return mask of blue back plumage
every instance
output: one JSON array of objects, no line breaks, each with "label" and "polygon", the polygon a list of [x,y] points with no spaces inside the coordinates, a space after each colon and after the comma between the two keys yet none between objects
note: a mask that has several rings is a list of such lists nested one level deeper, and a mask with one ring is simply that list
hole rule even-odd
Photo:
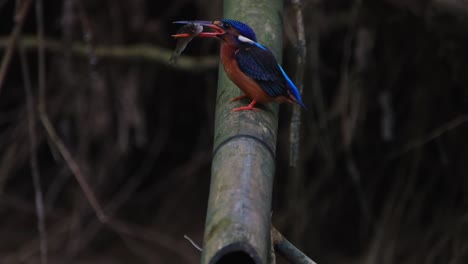
[{"label": "blue back plumage", "polygon": [[255,33],[251,27],[246,24],[239,21],[234,20],[230,19],[223,19],[222,22],[225,23],[229,24],[233,27],[238,30],[241,35],[246,37],[256,42],[257,42],[256,34]]},{"label": "blue back plumage", "polygon": [[299,92],[297,88],[289,77],[277,62],[273,54],[269,50],[262,46],[260,47],[254,44],[248,43],[243,43],[236,52],[236,60],[241,71],[248,76],[256,81],[263,90],[269,95],[273,97],[279,96],[292,97],[296,102],[304,108],[307,109],[303,102]]},{"label": "blue back plumage", "polygon": [[296,86],[282,68],[277,62],[273,54],[264,46],[258,43],[257,40],[256,35],[252,28],[246,24],[232,19],[224,19],[221,22],[234,28],[239,32],[239,34],[249,39],[254,42],[245,41],[239,42],[239,46],[235,54],[238,65],[241,71],[248,76],[256,81],[265,92],[272,97],[283,96],[290,97],[305,109],[307,109],[303,102],[300,94]]}]

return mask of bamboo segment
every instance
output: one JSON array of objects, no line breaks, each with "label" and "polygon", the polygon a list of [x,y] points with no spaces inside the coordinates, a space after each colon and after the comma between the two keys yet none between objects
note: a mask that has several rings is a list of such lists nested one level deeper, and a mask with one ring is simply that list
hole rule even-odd
[{"label": "bamboo segment", "polygon": [[[235,102],[229,102],[233,98],[238,96],[242,93],[226,76],[221,66],[219,75],[215,124],[214,152],[213,156],[211,182],[207,216],[205,228],[202,263],[267,263],[270,249],[271,202],[273,181],[275,168],[275,157],[278,117],[278,108],[277,104],[257,105],[261,111],[243,111],[232,113],[231,109],[250,103],[250,99],[245,99]],[[279,0],[259,0],[255,1],[247,0],[224,0],[224,17],[242,21],[248,24],[255,30],[260,43],[269,47],[279,60],[282,41],[280,16],[283,2]]]}]

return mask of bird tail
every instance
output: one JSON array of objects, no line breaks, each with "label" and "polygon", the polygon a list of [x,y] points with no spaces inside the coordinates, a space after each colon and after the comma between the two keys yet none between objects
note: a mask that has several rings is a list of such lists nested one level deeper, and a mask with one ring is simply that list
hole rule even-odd
[{"label": "bird tail", "polygon": [[290,101],[299,105],[306,110],[308,110],[308,109],[304,103],[302,101],[300,95],[298,98],[293,95],[289,90],[288,93],[288,94]]},{"label": "bird tail", "polygon": [[278,65],[281,71],[287,82],[288,86],[288,94],[291,100],[296,103],[300,105],[302,107],[307,110],[307,108],[303,102],[299,91],[295,85],[279,64]]}]

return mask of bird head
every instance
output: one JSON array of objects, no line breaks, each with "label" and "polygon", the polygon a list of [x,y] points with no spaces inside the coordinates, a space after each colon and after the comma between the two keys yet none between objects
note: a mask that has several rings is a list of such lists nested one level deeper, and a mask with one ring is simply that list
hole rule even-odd
[{"label": "bird head", "polygon": [[251,40],[255,42],[257,41],[256,35],[252,28],[246,24],[239,21],[229,19],[225,19],[220,21],[215,21],[212,23],[225,31],[225,34],[219,35],[217,36],[222,39],[229,37],[232,37],[241,41],[242,41],[242,37]]},{"label": "bird head", "polygon": [[[230,19],[225,19],[218,21],[177,21],[173,23],[184,24],[195,23],[203,26],[208,27],[214,30],[214,32],[201,32],[197,37],[216,37],[221,39],[227,42],[256,42],[257,40],[256,35],[252,28],[246,24],[239,21],[234,20]],[[188,37],[188,34],[177,34],[173,37]]]}]

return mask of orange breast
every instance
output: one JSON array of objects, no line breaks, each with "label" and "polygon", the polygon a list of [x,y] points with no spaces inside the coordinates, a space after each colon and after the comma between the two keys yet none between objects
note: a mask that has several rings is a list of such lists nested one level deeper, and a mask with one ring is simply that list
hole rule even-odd
[{"label": "orange breast", "polygon": [[235,46],[228,44],[223,44],[221,48],[221,62],[223,63],[224,69],[228,76],[230,80],[244,92],[249,98],[254,99],[258,102],[263,103],[267,103],[273,101],[277,101],[276,99],[268,95],[253,79],[246,75],[241,71],[235,58],[235,54],[236,50]]}]

